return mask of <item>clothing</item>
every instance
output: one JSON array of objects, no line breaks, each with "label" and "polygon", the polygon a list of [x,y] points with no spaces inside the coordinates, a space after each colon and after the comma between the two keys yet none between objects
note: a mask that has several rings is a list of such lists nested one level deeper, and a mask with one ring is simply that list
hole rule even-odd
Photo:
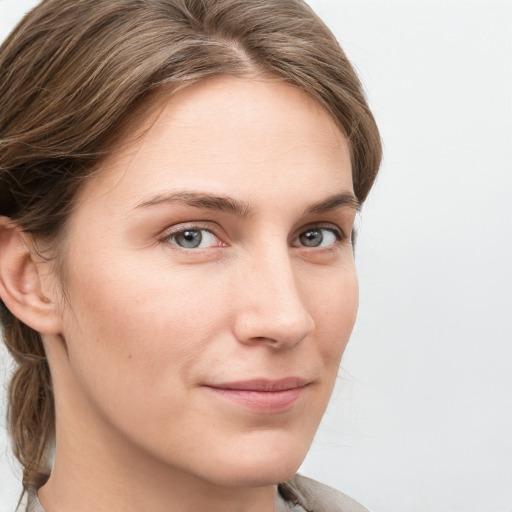
[{"label": "clothing", "polygon": [[[298,475],[296,475],[288,481],[278,486],[278,495],[276,498],[275,512],[368,512],[368,510],[346,495],[330,487],[309,478]],[[37,497],[37,490],[34,488],[29,490],[26,512],[45,512]]]},{"label": "clothing", "polygon": [[[294,512],[368,512],[367,509],[348,496],[338,491],[333,488],[309,478],[300,475],[296,475],[284,483],[279,485],[279,492],[285,501],[289,511]],[[277,506],[276,504],[276,512],[281,512]]]}]

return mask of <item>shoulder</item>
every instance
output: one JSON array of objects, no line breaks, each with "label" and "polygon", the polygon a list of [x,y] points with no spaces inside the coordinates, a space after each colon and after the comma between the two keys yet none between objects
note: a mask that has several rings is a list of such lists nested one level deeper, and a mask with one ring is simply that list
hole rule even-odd
[{"label": "shoulder", "polygon": [[279,491],[285,500],[294,505],[299,505],[308,512],[368,512],[367,509],[348,496],[338,491],[333,488],[306,477],[300,475],[296,475],[284,483],[279,485]]}]

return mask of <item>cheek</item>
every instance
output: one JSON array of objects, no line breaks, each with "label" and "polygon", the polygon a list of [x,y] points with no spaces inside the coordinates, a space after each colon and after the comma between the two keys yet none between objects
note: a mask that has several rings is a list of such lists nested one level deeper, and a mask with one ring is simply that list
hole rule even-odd
[{"label": "cheek", "polygon": [[315,319],[316,342],[321,350],[325,365],[337,372],[341,357],[347,344],[356,320],[358,305],[358,280],[354,269],[346,269],[326,282],[317,295],[311,296],[310,307]]},{"label": "cheek", "polygon": [[176,273],[155,268],[142,271],[140,265],[122,264],[117,258],[118,266],[107,267],[92,263],[86,266],[89,270],[75,277],[69,288],[70,305],[65,316],[64,334],[68,344],[69,361],[72,368],[85,385],[98,388],[98,392],[114,394],[120,390],[129,390],[133,394],[143,394],[158,386],[171,386],[171,380],[181,375],[188,367],[188,363],[200,349],[212,327],[212,320],[208,311],[199,310],[196,289],[190,278],[180,280]]}]

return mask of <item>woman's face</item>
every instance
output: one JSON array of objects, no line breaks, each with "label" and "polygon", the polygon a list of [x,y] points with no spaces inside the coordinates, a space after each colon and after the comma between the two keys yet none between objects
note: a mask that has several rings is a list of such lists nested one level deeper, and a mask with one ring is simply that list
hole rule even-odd
[{"label": "woman's face", "polygon": [[58,432],[86,432],[92,452],[94,441],[105,440],[102,457],[111,453],[125,460],[146,460],[220,485],[265,485],[289,478],[304,458],[326,407],[343,353],[355,320],[358,298],[357,283],[350,237],[356,209],[347,141],[328,114],[304,93],[280,82],[221,77],[190,86],[169,99],[148,123],[149,131],[137,142],[108,158],[96,177],[86,182],[69,222],[64,253],[65,298],[59,316],[66,354],[63,358],[48,346],[56,388]]}]

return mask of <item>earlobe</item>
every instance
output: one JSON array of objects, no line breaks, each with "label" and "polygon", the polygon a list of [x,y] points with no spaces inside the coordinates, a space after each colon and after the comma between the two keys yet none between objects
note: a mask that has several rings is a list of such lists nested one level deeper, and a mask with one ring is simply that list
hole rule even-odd
[{"label": "earlobe", "polygon": [[55,302],[43,293],[40,275],[41,263],[35,261],[35,255],[31,250],[27,242],[30,236],[24,233],[18,225],[6,217],[0,217],[0,297],[11,313],[31,328],[43,334],[56,334],[60,332],[60,320]]}]

